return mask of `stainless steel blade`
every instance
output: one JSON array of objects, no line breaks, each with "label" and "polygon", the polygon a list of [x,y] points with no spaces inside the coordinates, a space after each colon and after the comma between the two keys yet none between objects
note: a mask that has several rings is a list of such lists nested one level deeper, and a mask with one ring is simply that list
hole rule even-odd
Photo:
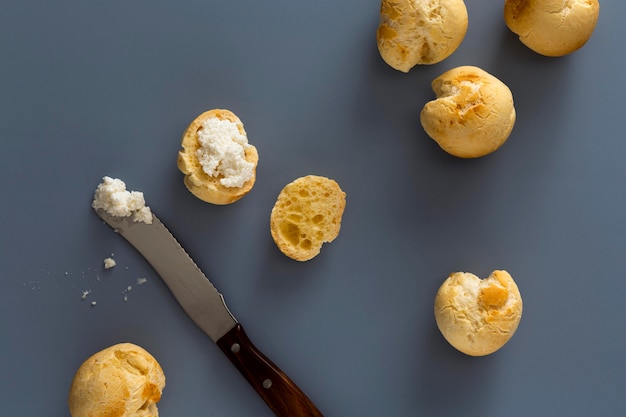
[{"label": "stainless steel blade", "polygon": [[227,333],[237,325],[237,321],[229,311],[221,295],[169,231],[153,213],[152,224],[133,221],[131,217],[119,217],[110,215],[100,208],[95,212],[111,227],[124,238],[143,255],[161,277],[185,311],[198,326],[215,342]]}]

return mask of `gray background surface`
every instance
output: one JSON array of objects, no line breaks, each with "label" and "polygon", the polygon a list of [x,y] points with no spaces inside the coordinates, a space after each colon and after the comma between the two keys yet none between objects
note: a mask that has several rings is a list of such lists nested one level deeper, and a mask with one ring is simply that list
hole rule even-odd
[{"label": "gray background surface", "polygon": [[[139,254],[97,218],[90,207],[93,191],[105,174],[125,180],[129,189],[143,191],[149,204],[220,290],[253,341],[300,385],[327,416],[355,417],[464,416],[622,416],[626,414],[626,222],[624,108],[626,89],[623,79],[626,1],[604,0],[594,36],[583,49],[565,58],[540,57],[521,45],[502,20],[503,1],[468,0],[469,30],[461,47],[447,61],[403,74],[385,65],[376,48],[379,0],[309,1],[37,1],[8,0],[0,8],[0,121],[1,157],[0,404],[3,416],[69,416],[66,399],[74,372],[86,357],[114,343],[128,341],[142,345],[161,362],[168,381],[159,407],[162,416],[270,417],[271,413],[219,350],[184,314],[161,281]],[[417,114],[432,97],[430,80],[456,65],[479,65],[511,86],[519,119],[509,140],[495,155],[468,161],[447,156],[422,131]],[[435,292],[449,273],[462,270],[484,277],[495,269],[507,269],[517,281],[524,299],[524,313],[518,332],[504,348],[489,357],[470,358],[454,350],[437,332],[432,311]],[[212,108],[227,108],[239,115],[260,155],[255,188],[241,202],[221,207],[200,202],[185,189],[175,161],[183,130],[199,113]],[[269,235],[269,213],[282,186],[307,173],[334,178],[348,195],[340,236],[310,262],[298,263],[279,253]],[[105,272],[101,261],[113,252],[119,266]]]}]

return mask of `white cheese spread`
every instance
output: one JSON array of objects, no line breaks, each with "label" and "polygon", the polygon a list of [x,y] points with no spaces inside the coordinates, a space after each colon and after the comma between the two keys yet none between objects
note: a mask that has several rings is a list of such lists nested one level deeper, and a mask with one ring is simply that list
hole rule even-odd
[{"label": "white cheese spread", "polygon": [[150,208],[145,205],[144,197],[142,192],[135,191],[127,192],[125,183],[121,180],[105,176],[102,183],[97,187],[92,204],[93,209],[102,209],[112,216],[121,217],[127,217],[132,215],[135,222],[143,222],[148,224],[152,224],[152,214]]},{"label": "white cheese spread", "polygon": [[109,269],[114,267],[116,266],[116,262],[114,259],[110,258],[105,258],[104,261],[104,267],[105,269]]},{"label": "white cheese spread", "polygon": [[205,173],[211,177],[222,176],[219,183],[226,187],[240,187],[254,176],[254,164],[245,160],[245,149],[249,146],[247,137],[239,131],[237,124],[230,121],[216,118],[209,118],[203,122],[202,128],[198,132],[198,139],[200,147],[195,153]]}]

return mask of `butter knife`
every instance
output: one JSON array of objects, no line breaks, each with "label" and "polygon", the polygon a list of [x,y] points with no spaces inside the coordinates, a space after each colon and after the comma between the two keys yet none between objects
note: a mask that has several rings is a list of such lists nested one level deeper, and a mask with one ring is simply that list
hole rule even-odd
[{"label": "butter knife", "polygon": [[101,209],[95,209],[97,215],[141,253],[167,285],[188,316],[212,339],[261,397],[277,417],[324,417],[313,403],[292,380],[260,351],[247,336],[242,326],[234,317],[226,306],[223,296],[216,289],[160,220],[153,214],[151,224],[133,221],[132,217],[123,217],[113,216]]}]

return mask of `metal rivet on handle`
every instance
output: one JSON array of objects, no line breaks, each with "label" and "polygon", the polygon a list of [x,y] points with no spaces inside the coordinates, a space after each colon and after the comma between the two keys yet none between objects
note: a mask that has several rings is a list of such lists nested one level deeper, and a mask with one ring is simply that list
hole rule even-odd
[{"label": "metal rivet on handle", "polygon": [[265,379],[262,384],[263,388],[267,389],[271,388],[272,384],[272,381],[269,379]]},{"label": "metal rivet on handle", "polygon": [[231,352],[236,353],[238,353],[240,350],[240,345],[237,343],[233,343],[235,344],[231,345]]}]

